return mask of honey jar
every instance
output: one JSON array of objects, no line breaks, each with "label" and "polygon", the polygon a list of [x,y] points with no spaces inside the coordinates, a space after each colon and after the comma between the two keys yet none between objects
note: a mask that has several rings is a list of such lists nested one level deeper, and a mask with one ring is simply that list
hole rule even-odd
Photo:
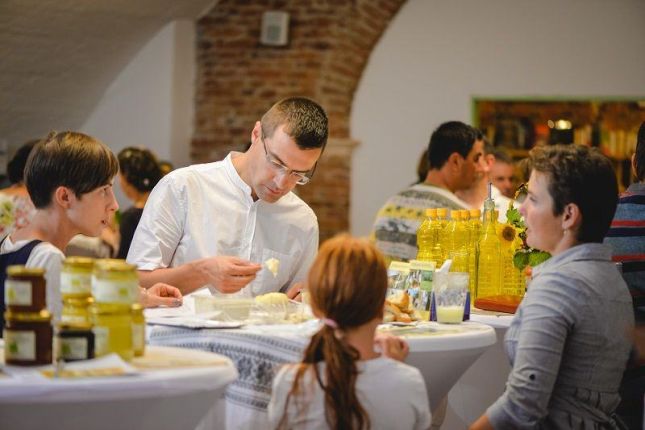
[{"label": "honey jar", "polygon": [[5,363],[11,365],[22,365],[26,366],[37,365],[46,365],[52,363],[52,351],[53,329],[51,323],[52,316],[46,309],[39,312],[19,312],[7,311],[4,315],[5,320],[4,337],[4,349]]},{"label": "honey jar", "polygon": [[127,263],[123,260],[109,259],[95,260],[93,271],[91,288],[94,299],[95,306],[100,310],[113,311],[121,311],[130,312],[131,305],[138,302],[139,294],[138,277],[136,266]]},{"label": "honey jar", "polygon": [[14,313],[37,313],[46,308],[46,282],[44,276],[45,270],[41,268],[28,268],[22,265],[12,265],[7,267],[7,275],[5,283],[5,304],[7,311]]},{"label": "honey jar", "polygon": [[69,298],[85,298],[90,296],[92,292],[91,290],[92,272],[94,264],[94,259],[86,257],[69,257],[64,260],[61,270],[60,283],[61,294],[63,301]]},{"label": "honey jar", "polygon": [[91,296],[82,298],[74,297],[69,297],[63,300],[63,306],[61,316],[61,321],[63,324],[76,326],[91,325],[91,321],[89,311],[89,306],[93,303],[93,299]]},{"label": "honey jar", "polygon": [[126,308],[121,308],[115,307],[106,309],[95,304],[90,307],[90,315],[93,328],[95,343],[95,356],[98,357],[111,353],[118,353],[125,361],[130,361],[134,355],[131,305]]},{"label": "honey jar", "polygon": [[143,307],[139,304],[133,304],[131,309],[132,315],[132,330],[133,344],[134,356],[143,356],[145,351],[145,319],[143,311]]},{"label": "honey jar", "polygon": [[94,358],[94,349],[95,345],[94,336],[91,325],[87,323],[85,324],[70,325],[60,324],[57,334],[57,342],[58,346],[57,357],[65,361],[71,361],[84,360]]}]

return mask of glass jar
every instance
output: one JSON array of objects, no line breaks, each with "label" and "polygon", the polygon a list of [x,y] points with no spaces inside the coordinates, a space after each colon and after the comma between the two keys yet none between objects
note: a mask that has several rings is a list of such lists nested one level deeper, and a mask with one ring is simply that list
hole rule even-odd
[{"label": "glass jar", "polygon": [[69,257],[64,260],[61,270],[60,288],[63,301],[69,298],[82,298],[89,297],[92,293],[91,289],[92,273],[94,263],[94,259],[86,257]]},{"label": "glass jar", "polygon": [[84,360],[94,358],[94,350],[95,346],[94,335],[91,324],[86,324],[70,325],[60,324],[57,334],[57,343],[58,347],[57,354],[57,358],[66,361],[71,361]]},{"label": "glass jar", "polygon": [[38,365],[47,365],[52,363],[52,352],[53,330],[51,323],[52,316],[46,309],[39,312],[17,312],[7,311],[4,315],[6,325],[5,326],[3,335],[4,339],[4,349],[5,363],[11,365],[21,365],[25,366]]},{"label": "glass jar", "polygon": [[68,325],[90,325],[91,321],[89,312],[89,308],[93,301],[92,297],[79,298],[73,297],[69,297],[63,300],[63,306],[61,316],[61,323]]},{"label": "glass jar", "polygon": [[130,305],[126,308],[118,308],[106,309],[95,304],[90,307],[90,313],[95,341],[95,356],[98,357],[112,353],[118,353],[125,361],[130,361],[134,355],[133,344],[132,315]]},{"label": "glass jar", "polygon": [[136,266],[125,262],[125,260],[109,259],[95,260],[92,277],[92,285],[91,289],[95,304],[99,309],[109,311],[115,310],[118,311],[130,312],[131,304],[138,303],[139,295],[138,277]]},{"label": "glass jar", "polygon": [[133,304],[131,309],[132,315],[132,332],[133,344],[134,356],[143,356],[145,352],[145,319],[142,305],[138,304]]},{"label": "glass jar", "polygon": [[46,309],[46,282],[44,276],[45,270],[41,268],[28,268],[23,265],[11,265],[7,267],[7,277],[5,283],[4,298],[7,311],[14,313],[38,313],[42,310]]}]

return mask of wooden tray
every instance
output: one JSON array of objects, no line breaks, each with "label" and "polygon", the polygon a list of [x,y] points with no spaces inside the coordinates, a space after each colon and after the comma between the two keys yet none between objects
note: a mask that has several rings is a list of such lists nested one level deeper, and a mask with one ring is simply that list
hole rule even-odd
[{"label": "wooden tray", "polygon": [[476,299],[474,304],[475,308],[492,311],[502,312],[514,314],[522,299],[522,296],[506,295],[501,295],[497,296],[493,296],[478,298]]}]

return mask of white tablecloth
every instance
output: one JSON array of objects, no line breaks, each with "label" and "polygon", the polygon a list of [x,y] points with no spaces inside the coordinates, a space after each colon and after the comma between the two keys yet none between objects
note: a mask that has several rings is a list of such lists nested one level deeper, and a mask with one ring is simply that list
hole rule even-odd
[{"label": "white tablecloth", "polygon": [[[10,430],[16,429],[25,430],[63,429],[68,430],[115,430],[119,429],[158,430],[194,429],[213,408],[223,414],[223,395],[226,386],[237,378],[237,373],[231,361],[223,357],[207,354],[215,359],[212,365],[196,367],[167,366],[159,369],[144,369],[135,375],[77,379],[56,379],[16,378],[0,375],[0,428]],[[205,352],[180,350],[172,348],[173,355],[189,360],[195,353],[202,354],[198,359],[204,360]],[[149,346],[147,353],[163,356],[165,351]]]},{"label": "white tablecloth", "polygon": [[[232,359],[239,371],[239,379],[228,387],[226,391],[227,429],[263,429],[266,422],[266,409],[271,396],[271,386],[273,378],[279,367],[288,362],[298,362],[311,334],[319,327],[317,321],[296,325],[249,326],[238,329],[207,329],[195,330],[175,327],[155,326],[151,329],[149,343],[156,345],[167,345],[206,350],[225,355]],[[411,352],[406,362],[419,368],[424,376],[429,392],[431,407],[435,407],[461,375],[486,349],[495,343],[495,332],[491,327],[476,323],[467,323],[456,325],[443,325],[435,323],[426,323],[417,329],[401,328],[393,331],[409,341]]]},{"label": "white tablecloth", "polygon": [[448,408],[442,430],[464,430],[485,412],[487,408],[491,405],[503,394],[510,369],[510,365],[503,347],[503,339],[514,315],[475,310],[477,311],[471,312],[471,320],[477,322],[494,326],[497,336],[497,342],[490,348],[486,350],[462,376],[451,389],[448,398]]}]

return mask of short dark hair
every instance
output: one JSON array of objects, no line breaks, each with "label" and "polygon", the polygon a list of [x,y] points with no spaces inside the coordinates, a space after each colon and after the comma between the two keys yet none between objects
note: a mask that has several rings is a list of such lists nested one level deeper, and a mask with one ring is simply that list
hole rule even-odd
[{"label": "short dark hair", "polygon": [[20,146],[7,164],[7,174],[9,181],[13,184],[18,184],[24,181],[24,171],[27,160],[32,149],[39,141],[39,139],[35,139],[27,142]]},{"label": "short dark hair", "polygon": [[149,150],[144,148],[128,147],[119,152],[118,157],[120,171],[127,182],[140,192],[147,192],[152,190],[159,181],[163,175],[158,161],[154,154]]},{"label": "short dark hair", "polygon": [[495,161],[498,161],[502,163],[512,165],[512,160],[510,156],[507,151],[499,147],[495,147],[491,152],[495,159]]},{"label": "short dark hair", "polygon": [[635,162],[637,181],[645,181],[645,121],[640,126],[638,133],[636,149],[635,154]]},{"label": "short dark hair", "polygon": [[32,149],[25,168],[25,183],[31,199],[35,207],[39,209],[46,208],[51,204],[54,191],[60,186],[64,186],[70,189],[79,197],[104,185],[109,184],[118,171],[118,160],[109,148],[97,139],[82,133],[70,131],[59,132],[52,132]]},{"label": "short dark hair", "polygon": [[428,160],[430,169],[440,169],[446,162],[452,153],[458,152],[465,159],[471,150],[476,140],[483,140],[483,135],[472,127],[464,123],[457,121],[450,121],[442,124],[432,133],[428,147]]},{"label": "short dark hair", "polygon": [[312,100],[302,97],[293,97],[280,100],[269,109],[263,116],[261,120],[263,137],[272,137],[274,132],[279,126],[284,125],[284,132],[294,139],[300,149],[307,149],[324,148],[326,144],[328,136],[328,118],[323,108],[318,104]]},{"label": "short dark hair", "polygon": [[576,238],[581,242],[602,242],[608,230],[616,209],[618,198],[618,186],[615,173],[610,161],[596,149],[580,145],[555,145],[534,148],[529,154],[532,171],[548,174],[549,180],[548,190],[554,202],[553,212],[556,216],[562,214],[566,205],[572,203],[577,205],[582,215],[582,222]]}]

